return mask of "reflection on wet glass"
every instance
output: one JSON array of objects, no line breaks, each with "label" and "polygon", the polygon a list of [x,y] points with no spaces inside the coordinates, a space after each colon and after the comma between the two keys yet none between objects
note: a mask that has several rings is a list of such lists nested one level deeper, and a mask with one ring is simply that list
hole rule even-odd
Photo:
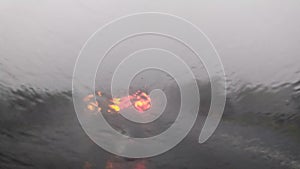
[{"label": "reflection on wet glass", "polygon": [[105,169],[125,169],[123,168],[132,169],[149,169],[147,168],[147,164],[146,160],[137,160],[126,162],[126,161],[115,158],[116,159],[113,159],[107,160],[106,164]]}]

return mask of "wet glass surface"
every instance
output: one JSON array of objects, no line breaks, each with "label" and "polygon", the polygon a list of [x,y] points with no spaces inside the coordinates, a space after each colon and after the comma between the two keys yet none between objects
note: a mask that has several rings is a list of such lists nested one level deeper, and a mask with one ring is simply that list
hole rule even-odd
[{"label": "wet glass surface", "polygon": [[[197,2],[184,3],[171,1],[161,2],[132,1],[128,3],[116,1],[85,1],[77,0],[32,2],[0,1],[0,100],[0,168],[25,169],[40,168],[120,169],[193,168],[205,168],[209,169],[222,168],[226,169],[239,168],[269,168],[275,169],[287,168],[296,169],[300,168],[300,54],[299,50],[300,32],[298,18],[300,11],[300,4],[296,1],[255,1],[239,2],[235,1]],[[80,49],[89,36],[99,27],[117,17],[143,10],[149,11],[157,9],[184,17],[194,23],[204,31],[214,44],[222,60],[227,78],[227,100],[224,114],[221,123],[212,137],[202,145],[197,142],[205,114],[209,105],[209,85],[203,67],[191,67],[199,73],[198,79],[202,100],[201,114],[194,127],[187,137],[175,148],[159,156],[145,159],[130,159],[115,156],[103,150],[90,140],[81,127],[74,111],[71,88],[73,68]],[[135,125],[122,124],[112,117],[108,117],[113,125],[129,135],[150,135],[168,127],[176,114],[171,107],[166,111],[174,114],[165,116],[157,124],[140,128]],[[138,75],[133,84],[136,89],[146,83],[143,78],[152,77],[149,89],[161,87],[173,98],[177,97],[172,81],[166,74],[154,72]],[[165,75],[167,80],[161,80]],[[101,81],[98,85],[101,89]],[[155,78],[161,79],[156,82]],[[175,104],[179,101],[174,99]]]}]

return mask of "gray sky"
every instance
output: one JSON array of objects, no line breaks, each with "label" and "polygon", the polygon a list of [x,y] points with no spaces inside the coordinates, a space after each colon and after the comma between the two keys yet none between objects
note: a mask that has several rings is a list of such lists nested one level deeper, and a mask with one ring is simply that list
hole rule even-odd
[{"label": "gray sky", "polygon": [[277,85],[281,83],[296,81],[300,74],[300,54],[299,50],[300,40],[300,24],[299,20],[300,12],[300,1],[294,0],[281,1],[277,0],[249,0],[245,1],[235,0],[225,1],[221,0],[207,1],[184,1],[170,0],[160,1],[132,0],[128,1],[110,0],[46,0],[42,1],[36,0],[23,1],[19,0],[0,0],[0,83],[9,86],[18,86],[22,84],[53,89],[71,89],[71,78],[75,61],[81,48],[90,35],[106,23],[116,18],[133,13],[149,11],[163,12],[173,14],[185,18],[195,24],[208,36],[215,46],[223,62],[226,73],[234,83],[241,80],[255,84]]}]

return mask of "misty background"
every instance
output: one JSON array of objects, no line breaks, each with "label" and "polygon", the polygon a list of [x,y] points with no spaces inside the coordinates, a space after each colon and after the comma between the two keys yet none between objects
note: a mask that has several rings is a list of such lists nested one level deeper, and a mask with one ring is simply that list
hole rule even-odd
[{"label": "misty background", "polygon": [[[300,125],[300,28],[300,1],[292,0],[283,1],[275,0],[254,0],[240,1],[236,0],[190,1],[168,0],[164,1],[132,0],[128,1],[70,0],[20,1],[0,0],[0,121],[0,168],[134,168],[138,167],[151,168],[289,168],[300,169]],[[175,149],[161,156],[149,159],[132,160],[116,157],[102,150],[93,143],[82,130],[76,118],[72,102],[71,87],[74,64],[81,48],[88,38],[99,28],[112,20],[128,14],[147,11],[168,13],[185,18],[197,26],[207,35],[214,45],[223,63],[227,79],[227,102],[222,122],[214,135],[208,142],[201,146],[196,143],[200,128],[196,126],[191,135]],[[206,91],[207,86],[205,82],[201,89]]]}]

